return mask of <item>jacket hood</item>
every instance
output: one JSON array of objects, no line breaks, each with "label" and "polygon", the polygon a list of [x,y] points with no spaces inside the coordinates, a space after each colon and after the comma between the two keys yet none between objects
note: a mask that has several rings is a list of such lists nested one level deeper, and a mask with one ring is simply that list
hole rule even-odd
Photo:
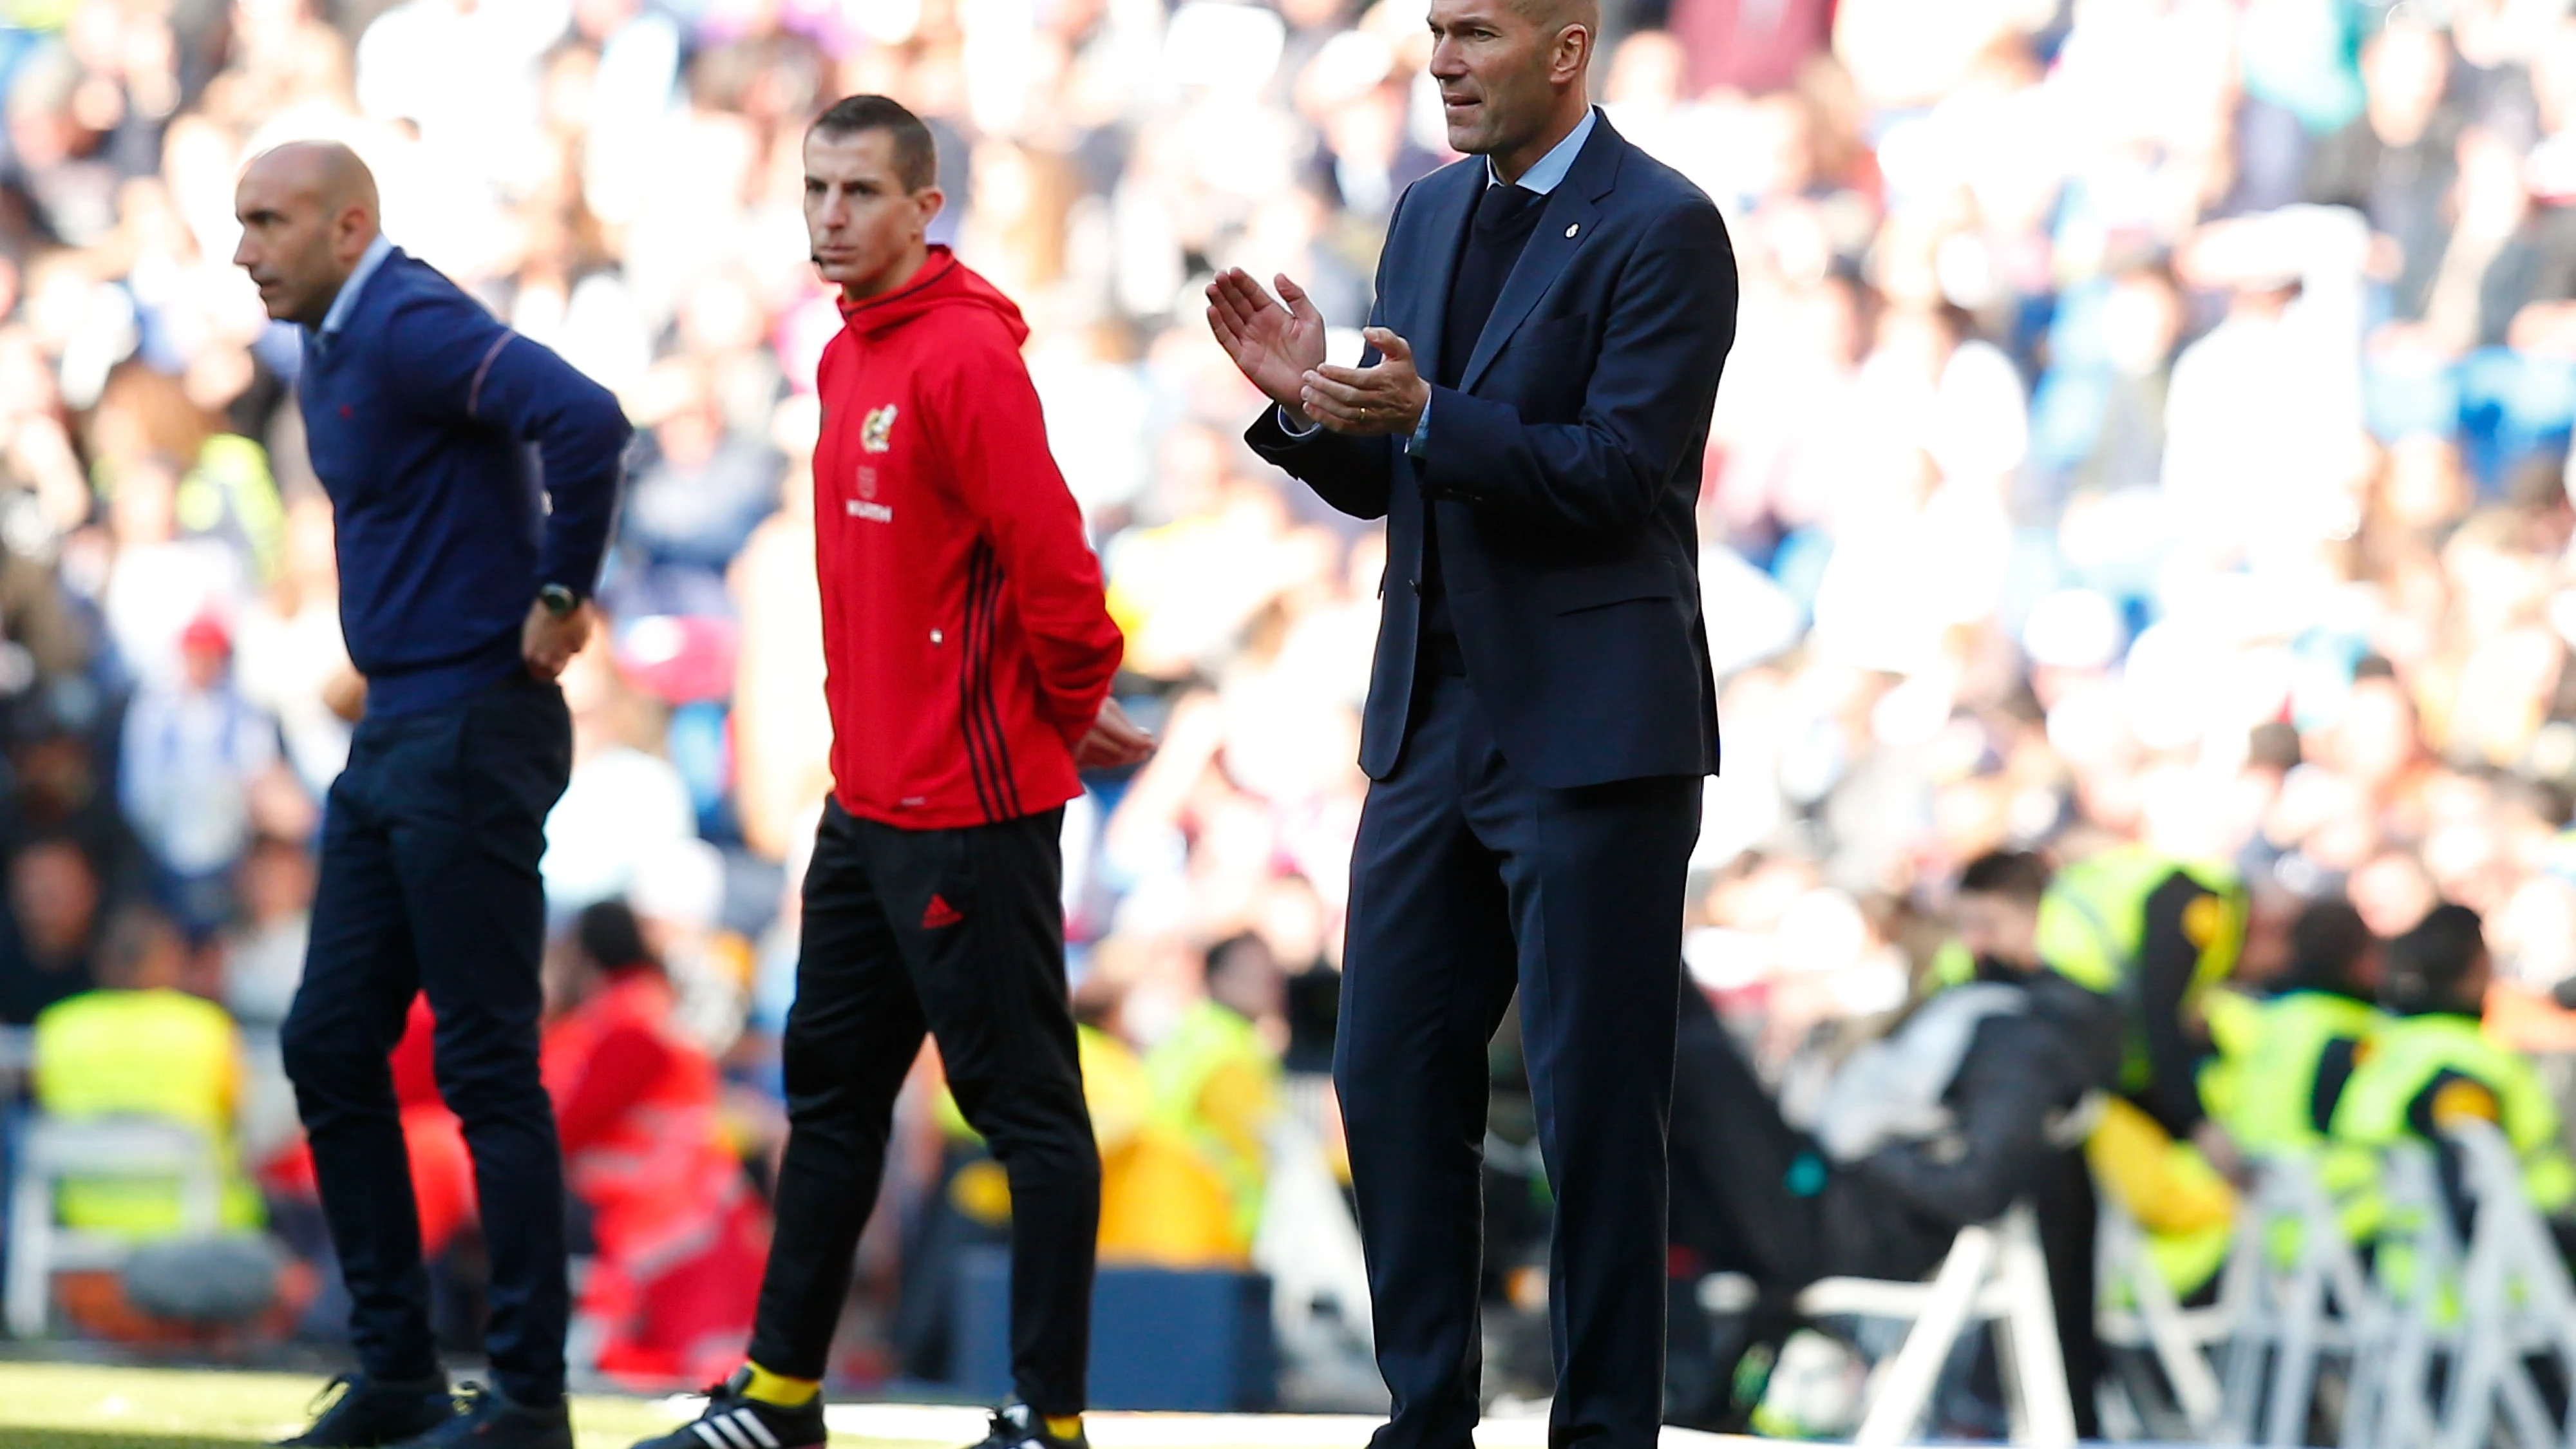
[{"label": "jacket hood", "polygon": [[1000,318],[1016,345],[1025,342],[1030,330],[1016,305],[983,277],[957,260],[949,246],[933,245],[927,260],[909,282],[881,296],[854,303],[843,297],[838,301],[846,326],[870,338],[883,336],[916,320],[951,307],[981,308]]}]

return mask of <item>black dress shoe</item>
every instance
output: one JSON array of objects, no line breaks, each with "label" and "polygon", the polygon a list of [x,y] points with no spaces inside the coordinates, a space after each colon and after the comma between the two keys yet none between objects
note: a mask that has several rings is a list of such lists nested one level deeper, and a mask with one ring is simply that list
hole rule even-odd
[{"label": "black dress shoe", "polygon": [[410,1381],[378,1380],[360,1372],[336,1376],[323,1392],[326,1398],[336,1390],[337,1397],[319,1411],[312,1427],[302,1434],[278,1442],[282,1445],[308,1449],[374,1449],[407,1439],[441,1425],[455,1414],[445,1375]]},{"label": "black dress shoe", "polygon": [[454,1401],[451,1416],[435,1427],[397,1445],[394,1449],[574,1449],[567,1407],[561,1400],[544,1407],[516,1403],[496,1390],[468,1382]]}]

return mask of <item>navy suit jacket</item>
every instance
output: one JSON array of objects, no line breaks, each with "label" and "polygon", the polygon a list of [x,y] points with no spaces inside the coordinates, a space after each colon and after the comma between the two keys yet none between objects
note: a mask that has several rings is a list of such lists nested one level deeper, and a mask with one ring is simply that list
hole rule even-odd
[{"label": "navy suit jacket", "polygon": [[[1444,587],[1472,686],[1503,754],[1542,787],[1570,788],[1645,777],[1712,774],[1719,760],[1714,686],[1701,611],[1694,512],[1714,397],[1734,331],[1738,283],[1728,233],[1714,204],[1688,180],[1645,154],[1600,119],[1546,206],[1453,389],[1433,385],[1426,444],[1416,459],[1400,439],[1288,434],[1268,409],[1246,434],[1251,447],[1346,514],[1388,520],[1388,566],[1360,762],[1371,778],[1385,778],[1399,762],[1411,703],[1421,609],[1424,508],[1436,508]],[[1425,379],[1438,374],[1447,298],[1465,230],[1488,175],[1486,159],[1473,156],[1413,184],[1397,204],[1380,260],[1371,323],[1404,336]]]}]

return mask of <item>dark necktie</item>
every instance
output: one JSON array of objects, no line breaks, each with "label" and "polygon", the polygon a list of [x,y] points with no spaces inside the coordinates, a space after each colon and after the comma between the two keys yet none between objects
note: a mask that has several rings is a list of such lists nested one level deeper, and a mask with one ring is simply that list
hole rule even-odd
[{"label": "dark necktie", "polygon": [[[1538,222],[1547,197],[1514,184],[1489,184],[1480,196],[1464,238],[1452,279],[1434,382],[1456,388],[1505,283]],[[1424,655],[1428,667],[1455,673],[1456,649],[1440,564],[1434,505],[1425,500],[1422,576]]]}]

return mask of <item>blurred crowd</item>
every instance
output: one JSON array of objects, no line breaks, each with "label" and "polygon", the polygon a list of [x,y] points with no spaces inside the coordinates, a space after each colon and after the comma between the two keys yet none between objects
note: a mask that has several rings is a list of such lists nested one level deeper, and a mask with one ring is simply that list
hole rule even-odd
[{"label": "blurred crowd", "polygon": [[[1087,515],[1129,648],[1119,691],[1164,744],[1132,777],[1100,779],[1067,818],[1071,973],[1102,1046],[1165,1062],[1136,1098],[1213,1180],[1212,1259],[1251,1251],[1265,1113],[1307,1116],[1331,1157],[1322,1089],[1196,1100],[1208,1054],[1310,1080],[1326,1066],[1382,541],[1257,462],[1237,439],[1259,403],[1203,330],[1197,288],[1219,266],[1296,277],[1354,354],[1384,221],[1402,188],[1448,160],[1418,0],[0,0],[0,850],[0,1023],[98,985],[159,987],[222,1004],[247,1045],[236,1126],[246,1173],[294,1158],[296,1130],[273,1045],[299,969],[315,824],[357,706],[337,627],[329,508],[304,459],[293,397],[299,349],[233,266],[232,182],[247,155],[292,137],[346,140],[382,179],[387,233],[618,393],[640,431],[602,604],[614,627],[568,674],[577,759],[543,867],[566,958],[562,1010],[638,1010],[755,1190],[780,1129],[773,1045],[793,988],[796,870],[829,778],[808,478],[816,356],[840,320],[807,263],[799,210],[803,125],[837,94],[890,93],[933,125],[947,205],[933,231],[1020,302],[1055,451]],[[1956,871],[1989,848],[2141,842],[2310,897],[2345,891],[2381,936],[2454,899],[2488,920],[2506,1029],[2536,1049],[2576,1046],[2547,989],[2576,973],[2576,574],[2566,460],[2576,409],[2576,16],[2555,0],[1610,0],[1595,90],[1613,125],[1703,185],[1729,217],[1743,301],[1705,468],[1703,576],[1726,748],[1696,862],[1689,968],[1774,1069],[1821,1025],[1900,1005],[1938,944]],[[944,1201],[974,1218],[926,1065],[882,1225],[869,1239],[849,1375],[903,1371],[906,1275]],[[665,992],[618,991],[578,924],[600,902],[624,902]],[[1259,949],[1264,973],[1210,994],[1210,961]]]}]

